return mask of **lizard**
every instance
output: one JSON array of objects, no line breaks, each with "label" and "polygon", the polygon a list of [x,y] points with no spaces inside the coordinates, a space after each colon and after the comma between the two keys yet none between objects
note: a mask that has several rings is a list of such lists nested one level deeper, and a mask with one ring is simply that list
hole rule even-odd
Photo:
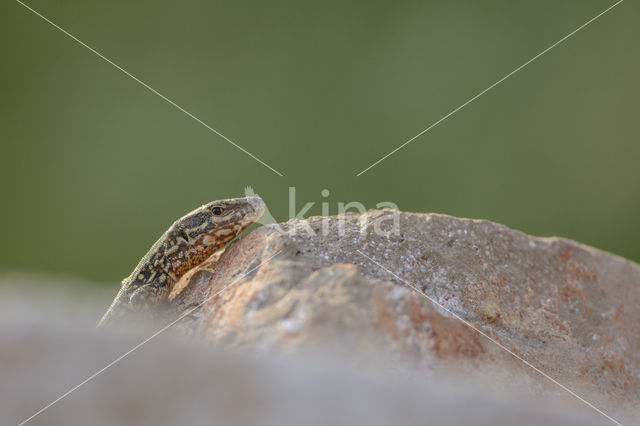
[{"label": "lizard", "polygon": [[264,213],[266,207],[260,196],[247,197],[214,201],[201,206],[174,222],[143,257],[130,275],[122,281],[121,287],[113,302],[100,321],[98,326],[120,322],[131,314],[142,316],[151,316],[167,303],[168,295],[172,287],[186,272],[199,265],[252,224]]}]

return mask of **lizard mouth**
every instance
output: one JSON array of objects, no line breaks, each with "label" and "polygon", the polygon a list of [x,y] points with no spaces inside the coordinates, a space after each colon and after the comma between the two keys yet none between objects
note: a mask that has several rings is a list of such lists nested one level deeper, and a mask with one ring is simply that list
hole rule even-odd
[{"label": "lizard mouth", "polygon": [[253,211],[256,215],[255,219],[258,219],[264,212],[266,208],[266,206],[264,202],[260,197],[256,196],[251,196],[253,197],[248,197],[246,198],[247,202]]},{"label": "lizard mouth", "polygon": [[240,214],[243,218],[247,226],[253,223],[259,219],[266,210],[266,206],[264,202],[260,197],[256,196],[246,197],[245,200],[246,205],[245,206]]}]

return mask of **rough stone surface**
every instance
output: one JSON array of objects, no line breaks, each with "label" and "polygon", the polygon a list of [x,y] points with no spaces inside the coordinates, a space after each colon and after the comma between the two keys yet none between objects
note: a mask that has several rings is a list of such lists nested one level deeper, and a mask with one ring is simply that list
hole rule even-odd
[{"label": "rough stone surface", "polygon": [[[451,370],[462,376],[487,377],[503,375],[511,385],[537,393],[573,397],[554,382],[505,351],[504,347],[600,408],[616,412],[635,412],[640,402],[640,266],[623,258],[561,238],[535,238],[489,221],[461,219],[443,215],[399,213],[385,210],[311,219],[261,227],[228,247],[216,263],[212,262],[194,271],[173,291],[176,306],[202,306],[178,324],[181,330],[204,340],[237,349],[279,350],[288,353],[312,353],[318,350],[357,355],[361,359],[412,367],[424,372]],[[393,217],[400,219],[394,234]]]},{"label": "rough stone surface", "polygon": [[[190,313],[168,329],[163,323],[141,336],[134,330],[103,330],[94,328],[110,298],[85,283],[39,277],[0,276],[0,424],[18,424],[100,370],[109,367],[30,421],[26,425],[113,424],[354,425],[427,424],[450,425],[614,425],[600,410],[623,424],[639,424],[640,266],[615,256],[562,238],[534,238],[494,223],[428,214],[399,214],[398,233],[380,234],[393,228],[392,211],[373,211],[363,215],[311,219],[265,226],[246,235],[176,284],[171,292],[173,315]],[[581,401],[558,382],[589,402]],[[498,343],[522,358],[517,360]],[[530,368],[522,359],[549,376]]]}]

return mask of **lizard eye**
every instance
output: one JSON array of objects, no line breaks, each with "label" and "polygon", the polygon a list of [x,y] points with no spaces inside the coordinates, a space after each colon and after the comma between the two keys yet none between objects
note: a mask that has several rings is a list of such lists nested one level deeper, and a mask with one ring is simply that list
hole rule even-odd
[{"label": "lizard eye", "polygon": [[223,210],[221,207],[214,207],[211,211],[213,215],[214,215],[218,216],[222,214]]}]

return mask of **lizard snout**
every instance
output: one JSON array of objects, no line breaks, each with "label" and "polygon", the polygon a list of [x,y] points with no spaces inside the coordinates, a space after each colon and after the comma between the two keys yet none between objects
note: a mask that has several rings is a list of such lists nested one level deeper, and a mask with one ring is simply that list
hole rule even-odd
[{"label": "lizard snout", "polygon": [[252,222],[254,222],[259,219],[266,210],[266,206],[264,202],[260,197],[256,196],[246,197],[246,199],[248,206],[247,216]]}]

